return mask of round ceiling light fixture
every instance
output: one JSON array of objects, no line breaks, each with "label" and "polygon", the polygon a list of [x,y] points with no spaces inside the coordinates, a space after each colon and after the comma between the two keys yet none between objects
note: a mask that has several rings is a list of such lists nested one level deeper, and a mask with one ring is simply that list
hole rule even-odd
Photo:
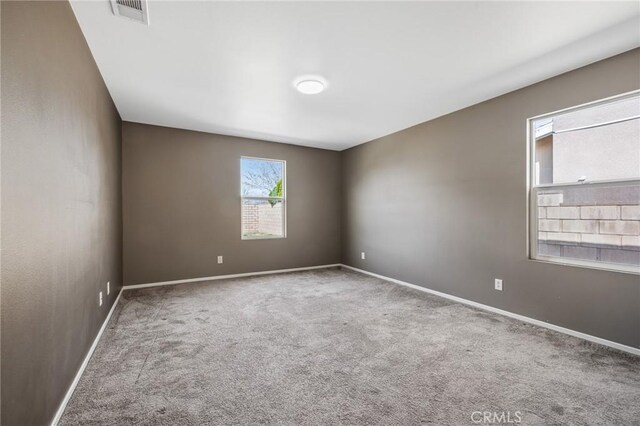
[{"label": "round ceiling light fixture", "polygon": [[304,94],[311,95],[320,93],[326,89],[327,85],[326,80],[320,77],[314,76],[308,76],[297,79],[295,83],[295,87],[299,92]]}]

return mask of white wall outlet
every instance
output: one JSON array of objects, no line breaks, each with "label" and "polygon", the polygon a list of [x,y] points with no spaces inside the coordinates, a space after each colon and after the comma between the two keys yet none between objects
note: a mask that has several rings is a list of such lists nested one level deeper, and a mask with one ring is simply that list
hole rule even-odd
[{"label": "white wall outlet", "polygon": [[107,295],[111,294],[110,293],[110,282],[107,282]]},{"label": "white wall outlet", "polygon": [[101,290],[99,293],[99,306],[102,306],[103,302],[103,295]]},{"label": "white wall outlet", "polygon": [[365,252],[361,252],[361,259],[364,260],[365,260]]},{"label": "white wall outlet", "polygon": [[223,256],[217,256],[217,262],[218,264],[222,264],[223,262]]},{"label": "white wall outlet", "polygon": [[495,290],[502,291],[503,289],[503,283],[502,279],[495,279],[494,286]]}]

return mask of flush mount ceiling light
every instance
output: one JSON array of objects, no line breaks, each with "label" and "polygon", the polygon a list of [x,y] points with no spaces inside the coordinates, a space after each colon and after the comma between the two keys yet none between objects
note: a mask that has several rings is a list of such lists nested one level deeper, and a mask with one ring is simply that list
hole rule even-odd
[{"label": "flush mount ceiling light", "polygon": [[317,94],[325,90],[327,86],[327,84],[325,80],[319,77],[312,77],[308,76],[297,79],[294,85],[297,90],[302,93],[310,95]]}]

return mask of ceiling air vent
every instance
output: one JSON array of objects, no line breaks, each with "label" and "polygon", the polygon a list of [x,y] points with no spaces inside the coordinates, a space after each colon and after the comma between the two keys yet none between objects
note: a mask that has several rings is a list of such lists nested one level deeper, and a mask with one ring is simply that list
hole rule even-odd
[{"label": "ceiling air vent", "polygon": [[146,0],[110,0],[114,15],[121,16],[150,25],[149,24],[148,9]]}]

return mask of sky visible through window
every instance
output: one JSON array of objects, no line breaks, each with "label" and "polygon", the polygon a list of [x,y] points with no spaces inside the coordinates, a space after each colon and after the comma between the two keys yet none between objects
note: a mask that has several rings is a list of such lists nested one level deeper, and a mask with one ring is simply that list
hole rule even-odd
[{"label": "sky visible through window", "polygon": [[274,197],[282,196],[282,190],[278,191],[279,182],[282,182],[283,178],[284,165],[282,161],[247,158],[241,158],[241,195],[244,197]]}]

